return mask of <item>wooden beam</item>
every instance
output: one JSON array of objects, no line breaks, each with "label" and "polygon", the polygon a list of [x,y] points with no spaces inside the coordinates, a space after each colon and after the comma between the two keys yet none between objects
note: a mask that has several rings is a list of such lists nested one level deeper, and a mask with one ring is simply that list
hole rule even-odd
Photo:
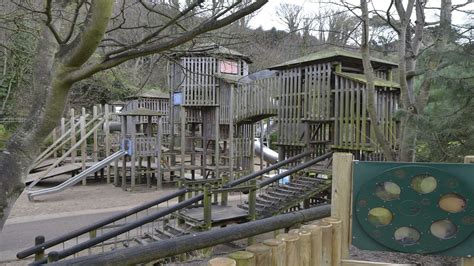
[{"label": "wooden beam", "polygon": [[351,232],[350,228],[351,224],[351,202],[352,180],[352,154],[348,153],[335,153],[333,156],[333,170],[331,211],[332,217],[341,220],[342,226],[342,245],[341,254],[343,260],[349,257],[349,249],[351,237]]},{"label": "wooden beam", "polygon": [[[468,257],[462,258],[461,263],[462,266],[474,266],[474,256],[473,258],[474,254],[471,254],[471,257]],[[464,163],[467,164],[474,164],[474,155],[469,155],[471,156],[465,156],[464,159]]]}]

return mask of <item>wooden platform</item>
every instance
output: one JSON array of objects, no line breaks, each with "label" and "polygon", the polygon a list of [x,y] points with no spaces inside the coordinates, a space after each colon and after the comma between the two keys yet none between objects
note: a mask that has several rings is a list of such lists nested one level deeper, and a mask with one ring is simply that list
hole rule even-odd
[{"label": "wooden platform", "polygon": [[[248,217],[247,211],[237,207],[229,206],[213,205],[211,212],[212,221],[213,225],[229,223],[244,220]],[[190,218],[195,221],[204,222],[204,207],[199,207],[197,208],[192,208],[185,211],[181,213],[181,214]]]},{"label": "wooden platform", "polygon": [[[66,174],[75,172],[81,169],[82,167],[79,163],[74,164],[70,163],[55,168],[50,171],[43,179],[45,179],[49,178],[63,174]],[[31,174],[28,175],[26,180],[25,183],[28,184],[41,177],[46,172],[44,171],[40,171],[42,172],[38,172]]]}]

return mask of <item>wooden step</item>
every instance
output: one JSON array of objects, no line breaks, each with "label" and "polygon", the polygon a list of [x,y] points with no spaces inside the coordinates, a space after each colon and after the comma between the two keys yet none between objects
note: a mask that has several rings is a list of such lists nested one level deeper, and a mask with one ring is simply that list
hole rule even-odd
[{"label": "wooden step", "polygon": [[134,241],[140,245],[145,245],[149,243],[145,240],[141,238],[137,237],[136,237],[132,240]]},{"label": "wooden step", "polygon": [[146,232],[145,231],[145,236],[151,240],[156,241],[162,240],[159,238],[159,237],[153,234]]}]

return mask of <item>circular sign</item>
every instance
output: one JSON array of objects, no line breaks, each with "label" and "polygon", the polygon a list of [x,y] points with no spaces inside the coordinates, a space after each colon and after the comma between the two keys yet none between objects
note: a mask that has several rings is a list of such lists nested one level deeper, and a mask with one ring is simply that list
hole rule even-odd
[{"label": "circular sign", "polygon": [[426,254],[439,252],[452,248],[465,240],[472,232],[472,227],[468,226],[472,221],[473,206],[467,199],[471,192],[461,180],[447,173],[428,166],[402,166],[387,170],[364,184],[354,200],[358,203],[353,213],[367,235],[382,245],[390,249],[403,252]]}]

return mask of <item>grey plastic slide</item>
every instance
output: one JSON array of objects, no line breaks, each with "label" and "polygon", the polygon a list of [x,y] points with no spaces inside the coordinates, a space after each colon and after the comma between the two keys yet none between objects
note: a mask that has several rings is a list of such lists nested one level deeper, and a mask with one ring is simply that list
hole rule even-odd
[{"label": "grey plastic slide", "polygon": [[41,190],[29,191],[27,193],[29,200],[31,201],[37,196],[51,194],[59,192],[64,190],[67,188],[71,187],[84,179],[90,175],[104,168],[112,162],[119,159],[128,153],[124,150],[119,151],[115,153],[86,169],[80,173],[58,185],[54,187],[42,189]]}]

